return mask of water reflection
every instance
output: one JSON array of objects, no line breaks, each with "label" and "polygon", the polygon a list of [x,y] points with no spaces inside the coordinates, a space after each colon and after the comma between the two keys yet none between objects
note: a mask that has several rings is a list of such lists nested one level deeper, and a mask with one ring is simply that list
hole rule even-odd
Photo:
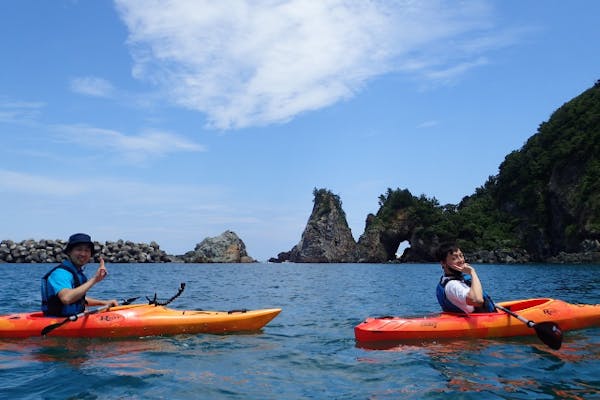
[{"label": "water reflection", "polygon": [[533,338],[488,339],[476,340],[456,340],[402,343],[387,343],[366,345],[357,343],[356,347],[366,351],[357,359],[362,364],[377,364],[381,367],[399,360],[412,360],[413,368],[437,371],[439,378],[420,382],[424,387],[424,393],[438,393],[446,395],[461,393],[468,393],[493,397],[500,393],[517,393],[534,398],[542,397],[580,399],[597,398],[600,394],[600,386],[589,382],[599,382],[596,377],[575,376],[574,372],[588,364],[592,365],[600,360],[600,348],[597,342],[596,328],[569,333],[565,345],[558,351],[553,350]]},{"label": "water reflection", "polygon": [[98,368],[109,368],[112,374],[133,376],[164,373],[166,371],[153,368],[146,355],[150,353],[176,353],[182,350],[174,342],[157,337],[122,340],[60,338],[25,339],[4,341],[0,343],[0,359],[3,368],[10,368],[20,364],[33,362],[66,364],[77,369]]}]

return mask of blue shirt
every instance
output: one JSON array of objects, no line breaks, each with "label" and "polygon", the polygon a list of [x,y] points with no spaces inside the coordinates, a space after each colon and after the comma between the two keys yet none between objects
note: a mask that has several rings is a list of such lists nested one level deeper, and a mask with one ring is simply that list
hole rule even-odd
[{"label": "blue shirt", "polygon": [[[75,288],[75,282],[72,275],[69,271],[59,268],[52,272],[48,278],[48,281],[50,285],[50,295],[54,294],[58,294],[61,290],[66,288],[71,289]],[[87,280],[82,270],[77,268],[72,264],[70,260],[64,260],[61,264],[69,266],[78,272],[80,282],[83,282]]]},{"label": "blue shirt", "polygon": [[[72,289],[76,287],[76,283],[73,274],[64,268],[55,268],[47,278],[47,286],[42,281],[42,299],[48,300],[52,298],[57,298],[60,291],[64,289]],[[67,316],[77,314],[84,310],[84,299],[72,304],[62,305],[61,315]],[[74,266],[70,260],[64,260],[61,264],[67,267],[71,270],[76,271],[81,284],[87,281],[87,278],[83,272],[83,270]],[[44,289],[47,290],[44,297]]]}]

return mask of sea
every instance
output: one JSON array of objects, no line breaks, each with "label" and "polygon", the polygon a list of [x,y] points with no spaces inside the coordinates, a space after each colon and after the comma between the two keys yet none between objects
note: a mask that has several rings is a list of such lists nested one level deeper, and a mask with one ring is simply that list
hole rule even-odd
[{"label": "sea", "polygon": [[[89,292],[91,297],[124,299],[139,297],[138,302],[147,302],[146,298],[164,300],[173,296],[182,283],[186,284],[184,292],[168,306],[177,309],[227,310],[282,307],[282,313],[259,332],[221,335],[205,334],[117,339],[68,339],[47,336],[24,339],[0,339],[0,398],[5,399],[587,399],[600,399],[600,327],[565,333],[562,348],[556,351],[549,348],[534,335],[520,338],[433,341],[396,345],[381,349],[366,348],[355,342],[353,328],[368,316],[417,316],[439,312],[434,290],[442,270],[435,264],[184,264],[107,264],[109,275]],[[600,304],[600,265],[475,265],[486,290],[497,301],[539,297],[552,297],[574,303]],[[0,264],[0,314],[39,310],[40,277],[54,265],[44,264]],[[87,276],[92,276],[97,265],[86,266]]]}]

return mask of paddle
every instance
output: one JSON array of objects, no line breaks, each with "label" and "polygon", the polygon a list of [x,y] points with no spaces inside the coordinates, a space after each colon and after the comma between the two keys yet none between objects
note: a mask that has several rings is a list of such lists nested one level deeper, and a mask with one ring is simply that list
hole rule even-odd
[{"label": "paddle", "polygon": [[[75,321],[79,318],[85,316],[94,314],[108,310],[112,306],[104,306],[96,309],[87,310],[78,314],[67,317],[63,321],[46,326],[41,332],[41,336],[45,336],[52,331],[68,322]],[[122,301],[120,305],[128,305],[140,297],[135,297]]]},{"label": "paddle", "polygon": [[521,316],[502,306],[495,304],[496,308],[516,318],[527,325],[529,328],[533,328],[540,340],[554,350],[560,349],[563,337],[560,327],[555,323],[550,321],[546,322],[536,323]]}]

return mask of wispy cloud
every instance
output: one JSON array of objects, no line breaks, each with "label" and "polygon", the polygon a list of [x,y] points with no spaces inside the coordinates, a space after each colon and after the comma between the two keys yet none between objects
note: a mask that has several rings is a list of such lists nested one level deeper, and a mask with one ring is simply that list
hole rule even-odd
[{"label": "wispy cloud", "polygon": [[417,126],[417,128],[422,129],[431,128],[436,126],[440,123],[438,121],[434,120],[429,120],[421,123]]},{"label": "wispy cloud", "polygon": [[20,193],[41,195],[64,196],[71,196],[80,194],[86,191],[86,185],[64,185],[63,181],[51,177],[32,174],[15,171],[0,169],[0,191],[6,193]]},{"label": "wispy cloud", "polygon": [[433,69],[424,73],[424,75],[428,77],[430,81],[437,82],[446,83],[450,83],[454,81],[461,76],[462,76],[472,69],[488,64],[489,62],[486,58],[482,57],[481,58],[448,66],[445,68]]},{"label": "wispy cloud", "polygon": [[[185,236],[191,243],[180,250],[188,250],[203,238],[202,233],[214,235],[232,227],[233,222],[244,225],[256,223],[247,217],[248,211],[241,207],[226,207],[230,190],[219,185],[175,184],[131,180],[98,176],[60,176],[55,173],[33,173],[0,168],[0,193],[5,197],[7,209],[11,210],[5,217],[0,228],[0,235],[4,238],[31,237],[32,232],[41,232],[46,228],[49,232],[45,238],[66,236],[74,231],[84,229],[111,240],[121,237],[147,241],[156,240],[157,234],[162,236],[161,245],[167,244],[174,247],[181,247],[181,243],[171,240],[171,234],[165,236],[163,231],[170,230],[173,236]],[[195,234],[200,236],[192,243]]]},{"label": "wispy cloud", "polygon": [[211,124],[221,130],[286,121],[303,112],[322,108],[353,96],[371,79],[390,72],[406,73],[431,80],[447,80],[482,64],[482,53],[511,43],[510,35],[496,33],[492,24],[492,10],[487,2],[459,2],[439,0],[391,2],[382,0],[366,1],[326,0],[316,1],[294,0],[274,2],[270,0],[223,2],[193,0],[164,3],[158,0],[136,1],[116,0],[118,12],[129,29],[129,42],[135,62],[133,73],[137,78],[150,81],[164,89],[172,101],[185,107],[206,113]]},{"label": "wispy cloud", "polygon": [[[71,143],[101,151],[108,151],[119,155],[119,159],[135,163],[144,162],[152,158],[158,158],[181,152],[202,152],[207,150],[204,146],[175,133],[158,129],[148,128],[136,134],[128,134],[115,130],[95,127],[85,124],[72,124],[48,125],[39,120],[46,105],[42,102],[15,100],[8,100],[0,97],[0,123],[27,125],[34,128],[35,132],[42,130],[51,132],[50,136],[56,141],[64,143]],[[52,152],[46,152],[44,147],[33,148],[23,147],[16,150],[10,150],[26,156],[50,158],[54,159],[57,155]],[[32,137],[40,133],[28,132]]]},{"label": "wispy cloud", "polygon": [[115,90],[112,84],[108,81],[104,79],[96,77],[77,77],[70,80],[70,88],[73,92],[90,96],[97,97],[110,97],[114,94]]},{"label": "wispy cloud", "polygon": [[75,143],[79,145],[99,149],[107,149],[120,154],[130,161],[135,162],[140,162],[152,157],[162,157],[172,153],[183,152],[197,152],[206,151],[205,147],[173,133],[154,130],[150,130],[136,135],[129,135],[113,130],[105,129],[83,125],[63,125],[55,128],[59,133],[60,139],[65,142]]},{"label": "wispy cloud", "polygon": [[41,102],[15,101],[4,99],[0,97],[0,122],[19,123],[26,122],[30,122],[37,119],[41,111],[45,106],[45,103]]},{"label": "wispy cloud", "polygon": [[0,191],[9,194],[19,193],[34,196],[70,197],[69,198],[85,197],[87,204],[98,204],[107,202],[130,206],[165,204],[187,204],[190,210],[204,209],[209,210],[224,209],[216,199],[225,193],[225,188],[216,186],[159,184],[90,176],[82,177],[64,177],[17,171],[6,169],[0,169]]}]

